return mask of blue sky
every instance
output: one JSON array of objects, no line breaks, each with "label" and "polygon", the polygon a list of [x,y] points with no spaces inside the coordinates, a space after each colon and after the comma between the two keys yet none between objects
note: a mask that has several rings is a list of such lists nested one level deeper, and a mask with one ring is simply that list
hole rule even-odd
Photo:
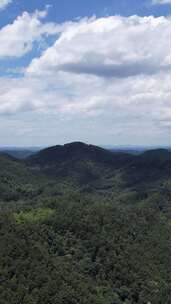
[{"label": "blue sky", "polygon": [[1,120],[0,135],[1,140],[0,146],[8,145],[12,146],[51,145],[79,140],[96,144],[125,145],[170,145],[171,111],[171,91],[170,87],[171,75],[171,0],[165,0],[140,0],[89,0],[85,1],[75,0],[52,1],[34,0],[27,1],[13,0],[0,0],[0,116]]},{"label": "blue sky", "polygon": [[31,0],[27,1],[23,0],[15,0],[8,8],[8,10],[6,10],[1,13],[0,24],[1,26],[13,21],[21,12],[25,11],[32,12],[37,9],[43,10],[46,5],[50,5],[53,7],[49,12],[47,19],[56,22],[62,22],[73,19],[79,17],[91,16],[95,13],[97,17],[101,17],[107,14],[112,15],[118,14],[121,15],[128,16],[136,14],[142,16],[152,15],[157,16],[166,15],[166,16],[171,14],[171,4],[159,5],[152,5],[150,0],[112,0],[86,0],[88,1],[74,0],[69,1],[67,0],[62,0],[64,1],[56,0],[47,1],[41,0]]}]

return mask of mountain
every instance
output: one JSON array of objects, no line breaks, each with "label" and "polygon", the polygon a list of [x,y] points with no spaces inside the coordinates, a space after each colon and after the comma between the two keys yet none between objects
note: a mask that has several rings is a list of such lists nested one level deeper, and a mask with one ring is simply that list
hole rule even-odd
[{"label": "mountain", "polygon": [[159,149],[145,152],[138,155],[131,155],[127,153],[113,152],[91,145],[78,142],[61,146],[57,146],[45,149],[22,160],[4,154],[0,154],[0,242],[1,246],[0,255],[0,303],[7,304],[21,303],[26,304],[45,304],[60,303],[73,304],[77,303],[84,304],[170,304],[171,294],[171,224],[171,153],[165,149]]},{"label": "mountain", "polygon": [[146,151],[137,155],[133,155],[128,153],[112,151],[92,145],[90,145],[80,142],[73,142],[62,146],[60,145],[41,150],[37,153],[26,158],[25,162],[29,166],[35,167],[40,166],[40,168],[44,168],[56,165],[56,164],[60,165],[64,163],[83,161],[87,162],[89,161],[101,164],[105,164],[114,168],[121,168],[125,166],[130,167],[136,166],[137,169],[141,167],[151,168],[157,168],[166,169],[171,161],[171,152],[165,149],[159,149]]},{"label": "mountain", "polygon": [[129,188],[139,191],[143,186],[145,189],[146,185],[149,189],[158,185],[155,183],[162,183],[171,177],[171,152],[165,149],[160,149],[147,151],[138,155],[134,155],[121,152],[113,152],[99,147],[78,142],[74,142],[63,146],[55,146],[41,151],[29,157],[25,161],[26,165],[33,170],[39,170],[44,174],[56,180],[56,182],[67,181],[70,183],[85,187],[87,185],[91,186],[95,190],[107,190],[108,193],[117,189],[121,190]]},{"label": "mountain", "polygon": [[67,144],[66,144],[62,146],[59,145],[42,150],[36,154],[32,156],[27,159],[28,163],[28,164],[35,165],[39,165],[43,167],[45,167],[52,164],[60,163],[68,161],[83,161],[81,160],[98,162],[111,164],[117,166],[118,166],[120,162],[124,162],[131,158],[131,156],[125,153],[115,153],[115,157],[113,157],[113,153],[110,151],[96,146],[90,145],[80,142],[75,142]]},{"label": "mountain", "polygon": [[55,180],[57,183],[66,182],[71,185],[77,187],[81,187],[85,188],[87,185],[91,186],[95,191],[98,186],[99,189],[112,186],[106,185],[105,179],[108,185],[108,180],[107,176],[115,177],[115,172],[119,169],[125,166],[133,160],[133,156],[125,153],[113,153],[105,149],[95,146],[79,142],[75,142],[62,146],[56,146],[46,149],[42,150],[36,154],[29,157],[25,160],[26,165],[33,170],[38,170],[47,176]]},{"label": "mountain", "polygon": [[164,188],[169,187],[171,178],[171,152],[167,150],[162,149],[147,151],[138,155],[134,155],[126,153],[116,152],[112,152],[99,147],[78,142],[74,142],[63,146],[56,146],[44,149],[22,160],[17,160],[16,158],[1,154],[0,164],[1,180],[0,185],[2,190],[0,196],[4,193],[11,193],[11,189],[17,191],[16,198],[25,192],[40,191],[37,189],[43,189],[44,193],[49,193],[59,194],[73,189],[85,192],[89,192],[101,195],[123,195],[132,191],[142,198],[150,195],[154,191],[158,191]]}]

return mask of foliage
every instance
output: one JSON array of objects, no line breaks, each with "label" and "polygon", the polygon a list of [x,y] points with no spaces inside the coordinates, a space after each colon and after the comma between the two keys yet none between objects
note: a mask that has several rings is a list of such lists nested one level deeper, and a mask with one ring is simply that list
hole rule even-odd
[{"label": "foliage", "polygon": [[162,151],[153,152],[133,156],[118,154],[111,154],[98,148],[83,146],[77,143],[73,148],[66,147],[63,156],[60,148],[60,158],[55,161],[57,153],[53,147],[53,161],[50,160],[51,152],[46,150],[34,156],[34,161],[30,158],[23,162],[4,156],[0,157],[0,249],[0,304],[63,304],[149,304],[169,304],[171,297],[171,203],[171,191],[170,154]]},{"label": "foliage", "polygon": [[19,213],[15,213],[13,214],[16,221],[16,223],[21,224],[26,222],[30,222],[32,223],[45,220],[46,219],[50,218],[53,214],[53,210],[49,208],[36,208],[38,209],[34,209],[27,211],[22,211]]}]

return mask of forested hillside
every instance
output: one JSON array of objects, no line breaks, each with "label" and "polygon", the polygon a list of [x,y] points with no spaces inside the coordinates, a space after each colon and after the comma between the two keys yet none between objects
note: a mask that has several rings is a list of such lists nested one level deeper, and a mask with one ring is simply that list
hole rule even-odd
[{"label": "forested hillside", "polygon": [[98,147],[81,143],[74,143],[43,150],[23,160],[18,160],[3,154],[0,158],[0,283],[0,304],[63,304],[97,304],[170,304],[171,294],[171,152],[161,149],[147,152],[137,155],[132,155],[125,153],[114,153]]}]

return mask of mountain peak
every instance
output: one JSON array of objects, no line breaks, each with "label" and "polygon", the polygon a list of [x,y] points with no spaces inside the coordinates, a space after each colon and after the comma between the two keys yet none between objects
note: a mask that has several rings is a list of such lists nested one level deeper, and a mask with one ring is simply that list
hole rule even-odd
[{"label": "mountain peak", "polygon": [[99,147],[91,145],[81,142],[73,142],[63,145],[59,145],[48,148],[47,148],[28,158],[27,158],[26,162],[30,165],[30,164],[34,166],[35,165],[47,166],[48,164],[59,163],[70,161],[88,160],[93,161],[98,161],[102,162],[111,161],[113,160],[113,153],[109,151]]},{"label": "mountain peak", "polygon": [[65,144],[64,143],[64,147],[84,147],[89,146],[89,145],[85,143],[80,141],[75,141],[77,142],[73,142]]}]

